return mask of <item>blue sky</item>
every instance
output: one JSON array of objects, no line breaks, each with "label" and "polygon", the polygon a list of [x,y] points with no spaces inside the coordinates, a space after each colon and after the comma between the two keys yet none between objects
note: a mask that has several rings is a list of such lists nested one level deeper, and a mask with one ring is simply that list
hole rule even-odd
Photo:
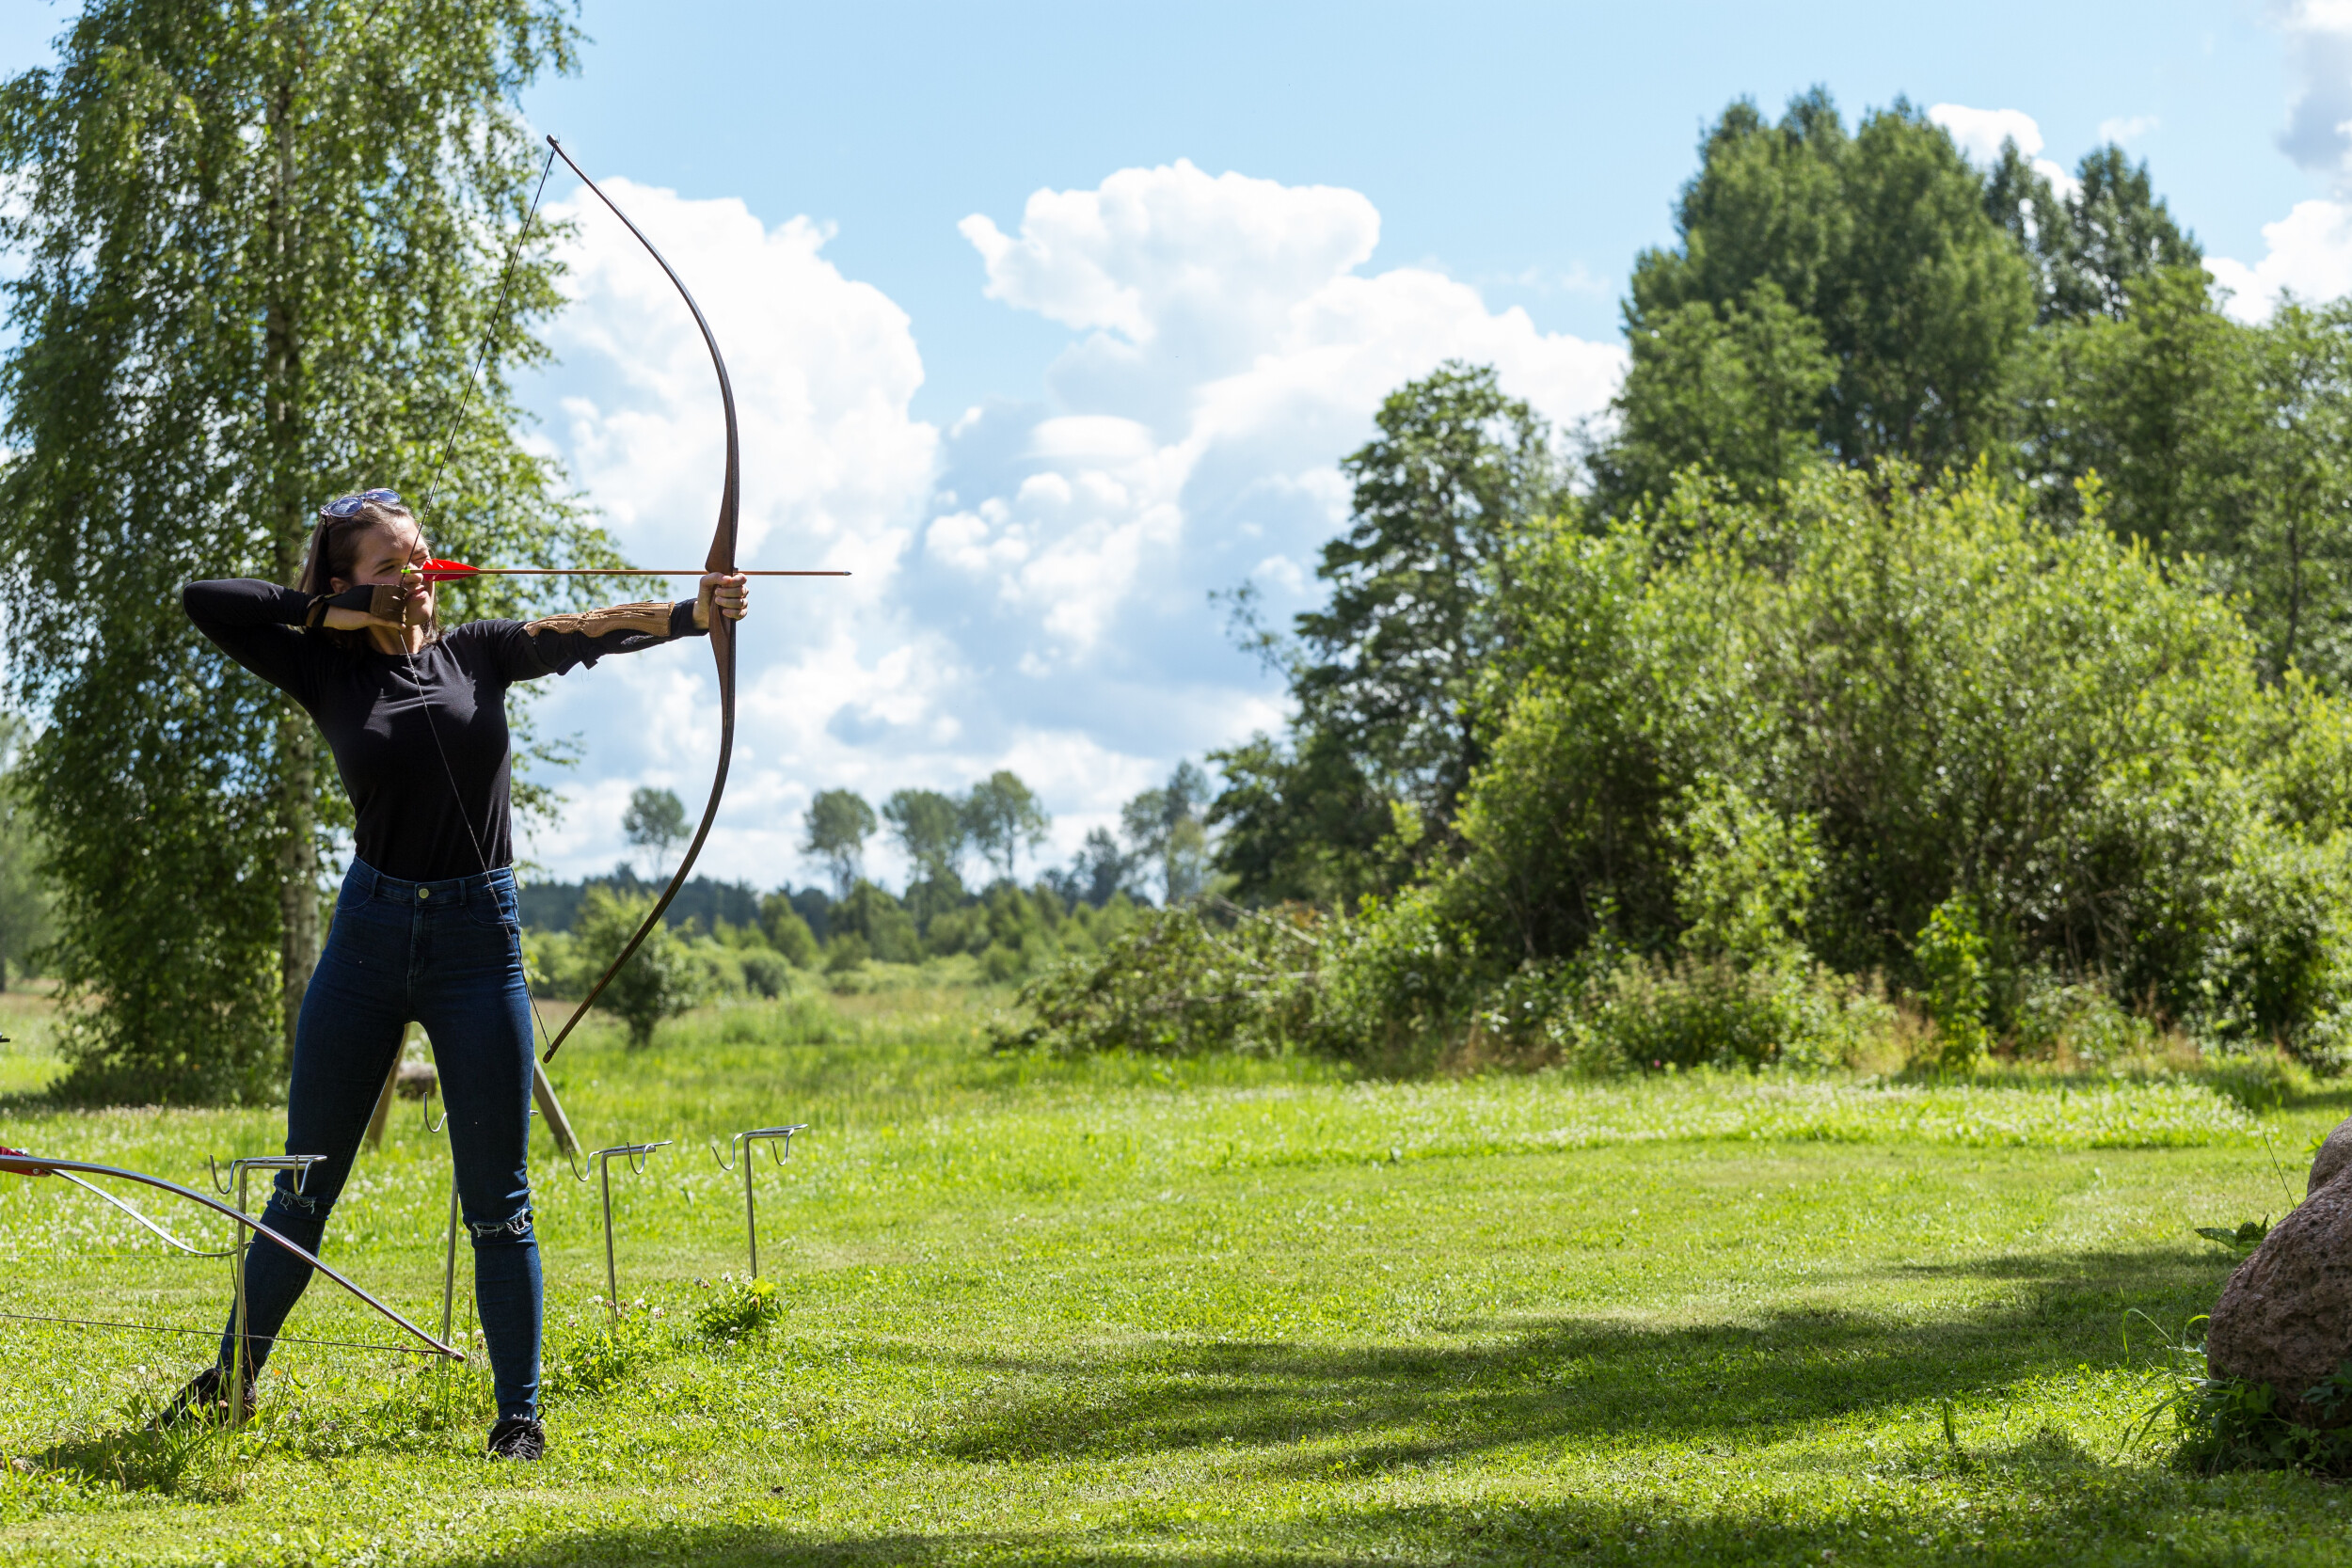
[{"label": "blue sky", "polygon": [[[1021,770],[1057,814],[1056,856],[1178,760],[1279,721],[1279,689],[1227,644],[1209,591],[1251,579],[1281,611],[1311,599],[1314,550],[1345,518],[1335,459],[1363,439],[1381,393],[1450,354],[1497,362],[1509,386],[1564,422],[1605,404],[1620,361],[1616,304],[1636,252],[1671,240],[1670,207],[1704,125],[1742,94],[1774,113],[1792,92],[1824,84],[1851,116],[1907,95],[1983,151],[2006,131],[2063,166],[2110,135],[2141,158],[2249,314],[2281,283],[2322,296],[2352,288],[2352,222],[2342,125],[2352,117],[2352,4],[1885,5],[809,6],[589,3],[584,70],[526,101],[667,249],[714,320],[745,406],[748,561],[855,567],[849,586],[764,586],[746,641],[742,750],[709,868],[768,885],[814,874],[792,851],[799,811],[817,788],[959,787],[999,765]],[[529,390],[540,428],[632,553],[700,556],[717,473],[715,401],[686,322],[612,226],[583,211],[571,308],[553,334],[564,364]],[[713,693],[699,653],[627,659],[557,684],[542,721],[582,741],[565,821],[532,852],[564,874],[611,865],[628,790],[650,781],[699,801],[716,736]],[[37,64],[65,11],[24,0],[0,10],[0,69]]]}]

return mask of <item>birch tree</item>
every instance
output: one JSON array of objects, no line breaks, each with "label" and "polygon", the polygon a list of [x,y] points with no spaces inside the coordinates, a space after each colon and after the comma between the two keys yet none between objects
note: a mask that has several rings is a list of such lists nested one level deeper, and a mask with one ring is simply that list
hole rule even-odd
[{"label": "birch tree", "polygon": [[[550,0],[92,0],[59,38],[56,63],[0,83],[0,234],[18,268],[8,305],[15,343],[0,366],[7,460],[0,471],[0,605],[9,627],[12,694],[43,725],[21,769],[56,882],[56,970],[70,995],[88,998],[70,1042],[80,1094],[156,1101],[269,1097],[322,940],[322,852],[348,812],[308,716],[218,657],[184,622],[176,592],[190,578],[246,575],[294,582],[318,504],[344,490],[387,483],[416,499],[439,472],[437,503],[423,519],[437,550],[545,562],[602,553],[548,465],[518,445],[508,373],[543,355],[533,325],[558,304],[549,228],[517,238],[541,167],[516,98],[542,71],[569,70],[578,40],[567,8]],[[496,578],[449,606],[458,618],[522,607]],[[485,373],[469,400],[463,390],[478,346]]]}]

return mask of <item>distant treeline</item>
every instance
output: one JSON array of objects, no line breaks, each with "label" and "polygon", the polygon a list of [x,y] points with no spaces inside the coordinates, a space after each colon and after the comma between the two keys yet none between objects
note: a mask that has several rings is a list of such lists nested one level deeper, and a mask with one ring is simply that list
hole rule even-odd
[{"label": "distant treeline", "polygon": [[[1043,881],[1025,891],[1005,878],[976,894],[949,873],[912,883],[903,899],[862,879],[838,901],[815,887],[758,894],[750,886],[698,878],[690,882],[605,993],[600,1005],[626,1022],[633,1045],[649,1043],[660,1021],[705,1001],[784,996],[818,974],[836,988],[857,988],[872,964],[923,966],[936,982],[1033,979],[1066,959],[1092,958],[1135,925],[1142,907],[1116,890],[1102,905],[1070,899]],[[565,998],[585,994],[642,922],[658,891],[625,866],[612,876],[572,884],[544,883],[524,889],[525,958],[534,993]]]},{"label": "distant treeline", "polygon": [[[571,931],[589,889],[602,888],[628,898],[659,892],[660,884],[647,881],[625,864],[610,875],[575,882],[532,881],[519,885],[521,918],[526,928],[543,931]],[[717,881],[707,877],[696,877],[681,888],[665,914],[665,924],[675,927],[693,927],[708,933],[722,925],[755,927],[759,925],[764,894],[748,883]],[[820,890],[807,888],[796,895],[787,888],[778,890],[821,937],[826,898]]]}]

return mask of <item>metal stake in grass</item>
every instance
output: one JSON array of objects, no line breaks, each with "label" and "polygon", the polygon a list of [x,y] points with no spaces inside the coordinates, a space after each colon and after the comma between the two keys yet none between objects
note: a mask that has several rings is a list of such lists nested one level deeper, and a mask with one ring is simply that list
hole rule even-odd
[{"label": "metal stake in grass", "polygon": [[755,1214],[751,1148],[757,1140],[781,1141],[781,1148],[771,1148],[779,1169],[789,1156],[789,1141],[793,1134],[807,1128],[808,1124],[795,1124],[791,1126],[752,1130],[738,1133],[731,1138],[726,1156],[722,1157],[714,1140],[709,1143],[710,1151],[723,1171],[733,1171],[739,1159],[743,1171],[750,1279],[758,1278]]},{"label": "metal stake in grass", "polygon": [[[247,1318],[246,1256],[252,1242],[240,1231],[240,1244],[233,1249],[233,1279],[232,1350],[229,1372],[230,1426],[243,1427],[249,1416],[243,1370],[246,1358]],[[319,1155],[276,1155],[237,1158],[229,1164],[239,1216],[247,1212],[249,1173],[256,1170],[294,1172],[294,1192],[300,1194],[311,1165],[326,1157]],[[231,1184],[222,1182],[217,1165],[207,1157],[215,1191],[226,1196]]]},{"label": "metal stake in grass", "polygon": [[601,1186],[603,1222],[608,1271],[608,1311],[612,1324],[616,1328],[619,1321],[618,1296],[610,1190],[609,1163],[611,1158],[618,1156],[628,1157],[632,1174],[643,1174],[650,1152],[671,1144],[672,1139],[652,1143],[613,1147],[592,1151],[587,1160],[597,1171]]}]

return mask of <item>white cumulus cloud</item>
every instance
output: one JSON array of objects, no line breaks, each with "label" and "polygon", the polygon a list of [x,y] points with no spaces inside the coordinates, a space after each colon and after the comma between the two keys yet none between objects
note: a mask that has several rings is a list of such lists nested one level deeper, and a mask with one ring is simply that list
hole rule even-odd
[{"label": "white cumulus cloud", "polygon": [[2256,324],[2268,318],[2284,291],[2305,301],[2329,301],[2352,291],[2352,204],[2315,198],[2297,203],[2284,219],[2263,226],[2267,254],[2251,265],[2226,258],[2208,258],[2206,268],[2228,295],[2223,308],[2239,320]]},{"label": "white cumulus cloud", "polygon": [[2277,143],[2300,166],[2329,181],[2333,198],[2298,201],[2284,218],[2263,227],[2266,254],[2250,263],[2229,258],[2208,258],[2207,268],[2228,294],[2224,308],[2240,320],[2257,323],[2269,317],[2283,291],[2306,300],[2327,301],[2352,292],[2352,0],[2273,0],[2268,18],[2284,35],[2292,87],[2286,122]]},{"label": "white cumulus cloud", "polygon": [[2278,136],[2279,146],[2302,167],[2331,177],[2338,196],[2352,196],[2352,0],[2274,0],[2269,8],[2270,21],[2286,36],[2289,73],[2294,82],[2287,123]]},{"label": "white cumulus cloud", "polygon": [[1357,192],[1206,172],[1185,161],[1119,172],[1089,191],[1041,191],[1028,198],[1017,235],[977,214],[961,227],[982,259],[988,295],[1084,331],[1048,373],[1057,407],[1008,428],[975,427],[976,457],[1012,467],[992,483],[965,483],[953,441],[951,489],[975,500],[932,521],[925,550],[940,565],[969,576],[1002,611],[1000,634],[1024,638],[1030,670],[1064,670],[1097,657],[1104,640],[1172,616],[1194,629],[1206,590],[1242,580],[1273,545],[1287,556],[1308,556],[1345,515],[1334,460],[1362,440],[1383,395],[1451,356],[1497,365],[1507,388],[1559,421],[1598,410],[1622,374],[1620,348],[1538,331],[1522,309],[1490,312],[1474,288],[1421,267],[1362,273],[1378,241],[1378,213]]},{"label": "white cumulus cloud", "polygon": [[[821,255],[830,232],[802,217],[769,229],[738,199],[694,200],[616,178],[605,187],[685,275],[727,358],[742,440],[739,561],[746,565],[850,568],[852,578],[760,581],[740,652],[742,724],[726,812],[705,863],[722,875],[733,864],[792,865],[789,815],[805,800],[811,773],[852,775],[862,754],[826,733],[836,708],[852,704],[883,718],[919,708],[923,686],[953,659],[892,658],[889,584],[921,515],[938,434],[907,412],[923,372],[907,315],[876,288],[846,278]],[[552,344],[561,361],[546,432],[628,557],[653,567],[698,564],[709,544],[723,467],[723,424],[711,361],[677,293],[612,216],[588,197],[552,209],[580,225]],[[636,784],[671,787],[698,810],[715,758],[718,728],[715,674],[702,644],[618,657],[552,682],[539,716],[544,733],[581,735],[587,752],[561,829],[531,846],[533,858],[568,874],[609,866],[626,851],[617,832],[620,804]]]},{"label": "white cumulus cloud", "polygon": [[[1622,349],[1539,330],[1523,309],[1489,310],[1475,288],[1422,267],[1371,270],[1380,216],[1360,192],[1206,172],[1181,163],[1116,171],[1092,189],[1036,192],[1010,232],[979,214],[960,225],[977,259],[976,292],[1071,329],[1040,404],[993,399],[939,433],[908,412],[922,373],[912,325],[891,301],[823,259],[828,230],[799,217],[769,229],[735,200],[698,202],[617,182],[613,193],[686,272],[735,370],[745,436],[746,562],[851,566],[850,584],[762,584],[743,639],[742,738],[711,870],[766,885],[811,874],[794,849],[800,809],[820,788],[959,787],[1000,766],[1021,772],[1057,816],[1057,854],[1181,759],[1280,721],[1280,690],[1227,640],[1211,591],[1254,580],[1278,616],[1312,597],[1311,562],[1347,514],[1340,457],[1367,439],[1385,394],[1451,356],[1497,365],[1505,388],[1562,422],[1602,408],[1622,373]],[[716,499],[719,425],[707,358],[666,283],[611,221],[584,206],[550,435],[630,554],[700,559]],[[564,832],[534,852],[565,874],[612,863],[620,802],[641,782],[698,799],[716,736],[707,655],[657,649],[560,682],[543,727],[581,732],[588,754]]]}]

